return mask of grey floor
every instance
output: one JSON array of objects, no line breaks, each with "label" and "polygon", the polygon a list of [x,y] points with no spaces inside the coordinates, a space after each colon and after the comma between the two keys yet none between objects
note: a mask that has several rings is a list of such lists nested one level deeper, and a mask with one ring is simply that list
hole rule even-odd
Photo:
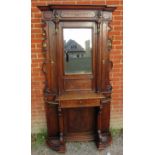
[{"label": "grey floor", "polygon": [[45,145],[36,146],[32,146],[32,154],[30,155],[123,155],[123,137],[121,134],[120,136],[114,137],[113,140],[112,144],[104,150],[100,151],[98,151],[95,145],[95,143],[91,142],[71,142],[66,144],[67,148],[67,150],[65,154],[61,153],[61,154],[54,151],[50,149]]}]

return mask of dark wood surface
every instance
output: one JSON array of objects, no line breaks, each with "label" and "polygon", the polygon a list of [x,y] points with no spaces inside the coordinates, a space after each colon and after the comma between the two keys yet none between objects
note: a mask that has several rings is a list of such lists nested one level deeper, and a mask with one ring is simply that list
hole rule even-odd
[{"label": "dark wood surface", "polygon": [[[110,7],[103,5],[50,5],[46,6],[37,6],[43,13],[42,19],[43,23],[42,25],[43,31],[43,44],[42,42],[44,59],[42,70],[45,75],[45,83],[44,96],[45,100],[48,134],[47,144],[53,149],[60,152],[65,152],[65,141],[80,141],[95,140],[98,149],[104,149],[111,141],[111,136],[109,131],[110,111],[110,98],[112,89],[109,78],[109,73],[112,67],[112,63],[109,59],[109,54],[111,47],[111,40],[108,36],[108,31],[110,30],[109,23],[112,19],[112,13],[115,9],[115,7]],[[92,28],[92,73],[88,74],[64,74],[64,53],[63,28]]]},{"label": "dark wood surface", "polygon": [[68,92],[70,93],[67,92],[57,97],[56,100],[60,101],[73,100],[82,100],[85,99],[83,100],[92,99],[102,99],[106,97],[101,93],[90,92],[84,91],[83,92],[79,91],[81,92],[76,93],[78,92]]},{"label": "dark wood surface", "polygon": [[71,5],[73,4],[68,5],[62,4],[58,4],[60,5],[54,5],[42,6],[38,6],[38,8],[42,11],[51,11],[55,9],[57,10],[61,9],[60,10],[66,9],[64,10],[96,10],[109,11],[113,11],[117,8],[113,6],[99,5],[94,5],[96,4],[92,5]]}]

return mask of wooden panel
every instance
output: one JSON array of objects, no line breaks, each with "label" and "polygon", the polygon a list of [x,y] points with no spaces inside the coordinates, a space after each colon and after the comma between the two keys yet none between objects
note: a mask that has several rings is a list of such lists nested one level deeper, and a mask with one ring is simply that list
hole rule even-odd
[{"label": "wooden panel", "polygon": [[60,16],[66,18],[72,18],[70,17],[75,18],[86,17],[89,18],[87,17],[91,18],[89,17],[95,17],[96,15],[96,11],[82,10],[80,12],[77,10],[78,11],[74,10],[75,11],[71,10],[62,10],[64,11],[60,11]]},{"label": "wooden panel", "polygon": [[95,131],[96,126],[95,122],[96,118],[95,110],[97,109],[93,108],[78,108],[74,109],[74,108],[72,109],[66,109],[64,110],[65,114],[64,117],[66,126],[65,127],[65,132],[66,136],[67,134],[83,132],[91,132]]},{"label": "wooden panel", "polygon": [[82,132],[78,133],[68,133],[65,137],[66,140],[69,141],[90,141],[95,140],[95,136],[96,136],[95,132]]},{"label": "wooden panel", "polygon": [[58,87],[57,84],[57,78],[56,63],[56,47],[55,32],[55,24],[53,22],[49,22],[49,47],[50,59],[50,63],[51,69],[49,70],[51,73],[51,78],[50,76],[51,82],[51,84],[50,84],[52,92],[56,93],[58,88],[56,87]]},{"label": "wooden panel", "polygon": [[68,80],[64,80],[64,90],[66,91],[81,90],[92,90],[92,80],[90,79],[72,79]]},{"label": "wooden panel", "polygon": [[99,5],[93,5],[95,4],[91,5],[90,4],[88,5],[75,5],[71,4],[69,5],[59,4],[57,5],[52,5],[42,6],[38,6],[38,8],[42,11],[50,11],[55,9],[58,10],[62,10],[60,9],[65,10],[72,10],[74,13],[74,10],[98,10],[107,11],[111,11],[111,12],[115,10],[117,8],[113,6]]},{"label": "wooden panel", "polygon": [[107,132],[109,130],[110,116],[110,102],[105,104],[104,105],[102,109],[102,114],[101,115],[102,119],[101,128],[102,132]]},{"label": "wooden panel", "polygon": [[57,110],[57,106],[52,106],[46,105],[46,113],[47,119],[48,133],[49,137],[53,137],[58,136],[59,132],[58,127],[58,117]]},{"label": "wooden panel", "polygon": [[104,99],[105,97],[102,93],[98,93],[85,91],[81,92],[80,91],[78,92],[68,92],[64,93],[56,98],[56,101],[60,102],[59,101],[72,100],[76,100],[87,99],[91,99],[89,100],[94,99]]},{"label": "wooden panel", "polygon": [[100,106],[100,100],[98,99],[99,100],[95,99],[85,99],[83,100],[71,100],[61,101],[60,104],[62,108],[67,108],[82,107],[91,107]]}]

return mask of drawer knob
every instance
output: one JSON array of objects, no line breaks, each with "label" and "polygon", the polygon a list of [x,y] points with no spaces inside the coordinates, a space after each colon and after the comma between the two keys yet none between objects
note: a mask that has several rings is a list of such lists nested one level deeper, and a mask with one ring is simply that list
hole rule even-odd
[{"label": "drawer knob", "polygon": [[82,101],[80,99],[79,103],[82,104]]}]

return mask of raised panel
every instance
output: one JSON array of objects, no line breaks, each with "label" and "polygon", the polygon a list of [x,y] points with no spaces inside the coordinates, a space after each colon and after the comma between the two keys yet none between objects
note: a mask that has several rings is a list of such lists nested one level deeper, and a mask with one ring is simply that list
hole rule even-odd
[{"label": "raised panel", "polygon": [[78,108],[74,109],[67,109],[66,108],[64,117],[66,126],[65,127],[66,134],[69,133],[86,132],[95,132],[96,122],[96,117],[95,108]]},{"label": "raised panel", "polygon": [[63,10],[58,13],[60,13],[60,17],[67,18],[81,18],[85,17],[86,18],[95,17],[96,16],[96,12],[98,11],[83,10],[80,11],[80,12],[77,10]]},{"label": "raised panel", "polygon": [[64,80],[64,89],[65,91],[69,91],[84,90],[92,90],[92,80],[90,79],[70,79],[68,80]]}]

